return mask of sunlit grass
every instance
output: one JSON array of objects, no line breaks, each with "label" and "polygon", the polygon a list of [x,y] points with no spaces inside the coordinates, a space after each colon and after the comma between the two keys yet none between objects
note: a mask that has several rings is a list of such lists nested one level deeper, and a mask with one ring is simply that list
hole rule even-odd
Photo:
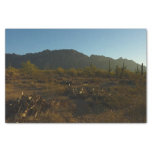
[{"label": "sunlit grass", "polygon": [[[128,123],[133,122],[146,122],[146,76],[137,75],[134,73],[130,73],[123,76],[122,78],[116,77],[114,73],[110,75],[104,71],[98,71],[96,75],[91,73],[87,75],[87,70],[78,70],[72,69],[68,70],[58,69],[57,71],[53,70],[38,70],[29,76],[27,73],[22,73],[23,71],[11,69],[13,71],[6,71],[6,103],[8,103],[6,108],[6,113],[9,115],[6,118],[6,122],[70,122],[74,123],[79,122],[91,122],[98,123],[96,122],[109,123],[117,123],[124,122]],[[31,115],[27,111],[34,106],[30,103],[28,107],[19,112],[9,113],[7,107],[12,111],[14,106],[13,103],[18,104],[16,99],[21,98],[22,91],[26,97],[35,96],[39,95],[42,98],[39,106],[34,102],[35,109]],[[46,102],[51,106],[43,111],[39,110],[44,108],[42,100]],[[16,107],[20,108],[20,104]]]}]

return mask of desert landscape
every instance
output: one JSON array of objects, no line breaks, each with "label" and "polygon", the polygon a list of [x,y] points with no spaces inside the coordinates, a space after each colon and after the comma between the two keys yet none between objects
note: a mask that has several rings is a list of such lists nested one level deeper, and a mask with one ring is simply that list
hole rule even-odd
[{"label": "desert landscape", "polygon": [[[146,122],[146,72],[143,64],[139,65],[135,63],[133,65],[136,67],[134,71],[128,70],[127,66],[132,62],[122,59],[119,65],[114,65],[118,62],[110,58],[105,58],[108,60],[104,60],[106,66],[105,69],[97,68],[94,62],[89,60],[86,66],[79,68],[64,68],[63,62],[61,67],[49,69],[42,69],[36,65],[36,61],[30,60],[21,63],[19,68],[17,64],[17,59],[12,59],[14,67],[9,65],[11,60],[10,53],[6,58],[7,63],[6,66],[6,122],[17,123],[29,122],[36,123],[51,123],[49,122],[58,123],[109,123],[118,123],[122,122],[127,123],[141,123]],[[55,60],[60,61],[67,55],[73,51],[64,51],[64,56],[62,51],[54,51],[57,53],[62,53],[61,57]],[[43,58],[42,54],[47,56],[53,52],[47,50],[37,54]],[[80,54],[74,50],[72,54]],[[36,54],[31,54],[31,56],[35,56]],[[23,61],[24,59],[20,60],[18,56],[19,61]],[[13,53],[12,58],[15,56]]]}]

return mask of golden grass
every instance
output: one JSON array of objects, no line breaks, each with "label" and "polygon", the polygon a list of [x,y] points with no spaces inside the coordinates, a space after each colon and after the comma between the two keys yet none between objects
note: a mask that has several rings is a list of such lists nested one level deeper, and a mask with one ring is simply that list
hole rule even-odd
[{"label": "golden grass", "polygon": [[[99,122],[106,123],[126,123],[135,122],[139,123],[142,122],[146,122],[146,81],[144,77],[140,77],[122,78],[123,79],[112,77],[90,77],[70,74],[70,75],[63,74],[60,70],[60,74],[52,73],[46,76],[47,71],[43,71],[39,77],[26,78],[26,75],[21,75],[17,74],[18,77],[16,78],[6,80],[6,102],[14,101],[21,96],[22,90],[26,96],[33,95],[40,95],[42,98],[51,103],[52,107],[46,111],[40,113],[35,119],[35,115],[22,117],[22,118],[14,116],[14,118],[7,118],[5,122],[61,122],[69,122],[73,123],[80,122],[84,123],[85,122],[92,123],[90,122],[99,123]],[[60,83],[64,81],[72,81],[72,85],[70,86]],[[128,83],[130,80],[134,82],[133,84]],[[53,104],[54,100],[56,102]],[[21,114],[24,115],[24,112]]]}]

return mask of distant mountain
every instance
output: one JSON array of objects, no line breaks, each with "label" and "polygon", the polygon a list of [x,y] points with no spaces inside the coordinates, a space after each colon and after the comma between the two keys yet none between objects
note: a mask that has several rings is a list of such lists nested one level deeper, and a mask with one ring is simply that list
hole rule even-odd
[{"label": "distant mountain", "polygon": [[[124,62],[124,64],[127,68],[127,69],[131,71],[135,71],[137,68],[137,64],[138,66],[139,70],[141,65],[137,63],[132,60],[124,59],[121,57],[119,59],[115,59],[103,56],[93,55],[90,56],[90,60],[97,68],[106,69],[106,71],[109,67],[109,59],[110,61],[110,66],[113,71],[115,69],[117,65],[120,67],[124,66],[123,65]],[[146,70],[146,67],[144,67],[144,70]]]},{"label": "distant mountain", "polygon": [[16,68],[20,68],[23,62],[30,61],[34,64],[41,69],[55,69],[59,67],[66,68],[64,69],[75,68],[83,68],[92,64],[99,68],[107,70],[108,68],[109,61],[110,59],[111,67],[114,70],[116,66],[117,65],[121,67],[124,61],[125,66],[127,66],[127,70],[128,69],[134,72],[137,67],[137,65],[141,66],[140,65],[131,60],[121,58],[117,59],[113,59],[108,57],[95,55],[92,55],[89,57],[75,50],[71,49],[63,49],[61,50],[52,50],[54,51],[49,50],[45,50],[41,52],[35,53],[29,53],[24,55],[10,54],[6,54],[6,67],[10,66],[10,65]]}]

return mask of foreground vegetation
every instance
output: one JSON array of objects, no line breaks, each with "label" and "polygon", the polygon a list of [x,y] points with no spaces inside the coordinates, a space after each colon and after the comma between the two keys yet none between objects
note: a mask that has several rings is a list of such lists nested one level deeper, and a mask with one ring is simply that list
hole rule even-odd
[{"label": "foreground vegetation", "polygon": [[122,67],[116,66],[115,71],[111,71],[110,66],[110,60],[109,63],[109,67],[108,71],[104,71],[100,69],[98,69],[92,65],[83,69],[67,69],[67,70],[60,68],[53,70],[40,70],[34,65],[29,62],[24,63],[20,69],[16,69],[12,67],[6,68],[6,122],[146,122],[146,74],[142,68],[137,67],[136,71],[132,72],[128,71],[123,62]]}]

